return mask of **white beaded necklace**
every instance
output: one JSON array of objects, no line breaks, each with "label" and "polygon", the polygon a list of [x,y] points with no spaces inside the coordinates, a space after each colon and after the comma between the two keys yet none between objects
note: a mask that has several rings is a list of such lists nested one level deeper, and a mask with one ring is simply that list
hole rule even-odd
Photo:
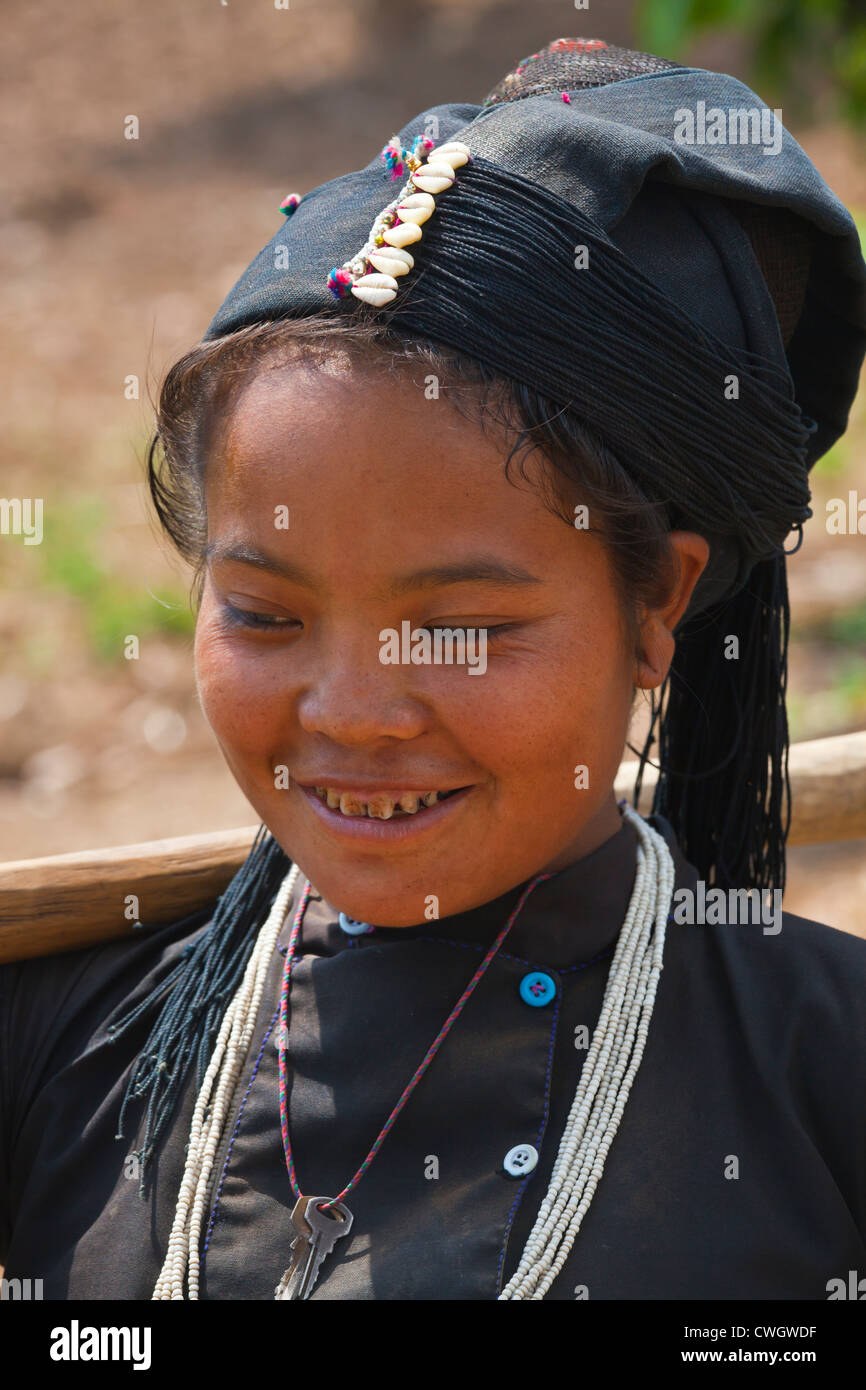
[{"label": "white beaded necklace", "polygon": [[623,814],[635,827],[639,837],[636,879],[608,977],[602,1008],[561,1142],[550,1184],[515,1274],[499,1296],[499,1300],[542,1299],[565,1262],[601,1178],[606,1157],[618,1129],[634,1077],[642,1059],[661,969],[666,927],[675,883],[674,864],[664,838],[627,805]]},{"label": "white beaded necklace", "polygon": [[295,864],[282,883],[249,960],[240,986],[228,1007],[194,1109],[185,1166],[164,1264],[152,1294],[152,1300],[184,1300],[184,1276],[188,1270],[189,1299],[198,1300],[201,1230],[216,1153],[223,1137],[260,1004],[267,972],[300,870]]},{"label": "white beaded necklace", "polygon": [[[549,1186],[516,1272],[499,1296],[499,1300],[542,1299],[566,1260],[597,1187],[643,1053],[661,969],[666,926],[675,882],[674,862],[663,838],[627,805],[623,816],[633,824],[639,837],[635,883],[608,976],[601,1013],[564,1132]],[[183,1300],[186,1278],[189,1300],[199,1299],[200,1237],[217,1152],[224,1136],[261,1001],[267,972],[300,870],[294,865],[280,888],[256,942],[240,986],[228,1007],[194,1110],[187,1156],[165,1260],[151,1297],[155,1300]]]}]

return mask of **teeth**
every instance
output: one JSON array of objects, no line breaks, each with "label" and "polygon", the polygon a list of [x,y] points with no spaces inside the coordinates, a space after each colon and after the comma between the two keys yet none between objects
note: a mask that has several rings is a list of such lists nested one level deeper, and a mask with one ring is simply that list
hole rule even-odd
[{"label": "teeth", "polygon": [[441,794],[435,790],[419,795],[413,792],[400,793],[395,797],[385,793],[374,794],[366,801],[349,792],[341,793],[333,789],[324,787],[315,787],[316,794],[332,810],[340,810],[342,814],[350,816],[364,816],[385,820],[392,818],[395,814],[414,815],[423,807],[429,807],[437,803]]}]

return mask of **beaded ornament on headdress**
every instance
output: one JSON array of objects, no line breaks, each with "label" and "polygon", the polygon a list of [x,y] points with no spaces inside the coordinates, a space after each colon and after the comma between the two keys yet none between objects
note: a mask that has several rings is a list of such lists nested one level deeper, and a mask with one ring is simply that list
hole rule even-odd
[{"label": "beaded ornament on headdress", "polygon": [[[543,50],[534,53],[522,59],[515,69],[506,76],[500,85],[501,89],[485,98],[483,106],[487,106],[504,101],[513,100],[513,95],[509,94],[509,89],[515,86],[525,87],[521,95],[529,95],[533,93],[532,87],[526,88],[526,84],[520,82],[520,78],[527,68],[537,60],[559,52],[572,52],[588,53],[608,49],[608,44],[603,40],[561,38],[554,41]],[[569,104],[571,99],[566,90],[560,93],[563,101]]]},{"label": "beaded ornament on headdress", "polygon": [[381,156],[394,181],[409,169],[410,175],[397,196],[379,214],[362,249],[350,260],[330,271],[327,284],[334,297],[343,298],[350,294],[378,308],[392,300],[398,289],[397,277],[406,275],[414,266],[414,259],[406,248],[422,238],[422,224],[428,220],[436,206],[433,195],[446,191],[455,182],[455,170],[468,162],[470,155],[468,147],[460,141],[447,142],[434,151],[433,140],[420,134],[414,140],[411,151],[401,146],[397,136],[393,136],[383,150]]}]

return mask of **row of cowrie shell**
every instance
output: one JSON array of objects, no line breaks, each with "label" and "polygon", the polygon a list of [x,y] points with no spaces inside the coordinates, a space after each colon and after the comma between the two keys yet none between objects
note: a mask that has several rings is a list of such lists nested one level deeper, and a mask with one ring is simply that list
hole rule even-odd
[{"label": "row of cowrie shell", "polygon": [[436,208],[432,194],[444,191],[452,186],[455,180],[455,169],[467,163],[470,156],[469,148],[461,142],[452,141],[433,151],[427,163],[421,165],[412,173],[408,186],[412,188],[397,204],[396,211],[401,221],[382,230],[382,239],[387,244],[371,251],[365,259],[376,269],[358,278],[351,288],[353,296],[376,307],[386,304],[395,297],[398,288],[397,277],[407,274],[414,265],[414,259],[406,248],[423,238],[421,228]]}]

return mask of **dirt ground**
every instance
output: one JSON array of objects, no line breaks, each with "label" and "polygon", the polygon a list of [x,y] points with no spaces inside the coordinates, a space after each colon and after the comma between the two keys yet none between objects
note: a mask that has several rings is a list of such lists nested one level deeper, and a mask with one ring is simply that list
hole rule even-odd
[{"label": "dirt ground", "polygon": [[[47,539],[41,547],[0,536],[0,858],[7,860],[250,824],[254,817],[223,764],[196,702],[189,632],[171,630],[184,607],[187,577],[157,538],[145,504],[141,465],[153,409],[148,396],[169,364],[200,337],[222,296],[278,225],[280,200],[366,163],[398,126],[427,104],[450,99],[479,100],[521,57],[564,32],[632,42],[628,0],[593,0],[592,17],[546,0],[531,5],[484,0],[292,2],[286,11],[264,2],[89,0],[84,7],[34,0],[7,15],[0,69],[0,117],[5,155],[0,181],[0,251],[6,284],[0,352],[3,495],[44,498]],[[855,620],[866,604],[866,538],[830,537],[823,524],[825,501],[857,487],[866,496],[866,418],[861,395],[849,441],[816,480],[815,518],[790,569],[794,630],[790,680],[793,737],[803,739],[866,726],[865,642]],[[786,907],[866,935],[866,842],[793,851]],[[866,214],[864,141],[825,123],[795,133],[847,205]],[[740,46],[733,39],[695,53],[695,60],[736,70]],[[122,633],[141,633],[140,659],[122,659]],[[847,636],[833,627],[838,614],[855,615]],[[130,115],[138,117],[139,139],[123,138]],[[139,399],[128,399],[132,377],[140,382]]]}]

